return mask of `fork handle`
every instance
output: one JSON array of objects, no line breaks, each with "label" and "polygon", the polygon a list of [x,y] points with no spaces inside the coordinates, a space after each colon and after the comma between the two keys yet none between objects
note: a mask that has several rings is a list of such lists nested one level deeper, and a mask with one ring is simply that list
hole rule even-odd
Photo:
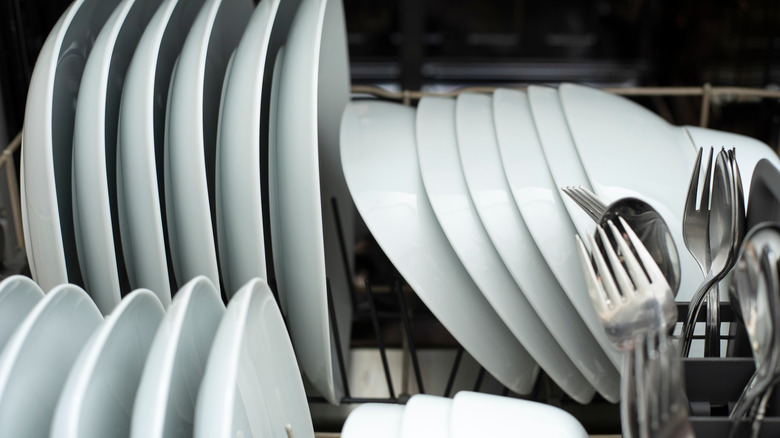
[{"label": "fork handle", "polygon": [[720,319],[719,284],[715,283],[710,289],[707,295],[707,312],[705,338],[705,357],[720,357]]},{"label": "fork handle", "polygon": [[687,357],[689,354],[696,321],[705,295],[710,288],[719,281],[725,273],[718,273],[718,275],[711,274],[707,277],[694,294],[689,304],[687,315],[682,327],[679,344],[681,357]]}]

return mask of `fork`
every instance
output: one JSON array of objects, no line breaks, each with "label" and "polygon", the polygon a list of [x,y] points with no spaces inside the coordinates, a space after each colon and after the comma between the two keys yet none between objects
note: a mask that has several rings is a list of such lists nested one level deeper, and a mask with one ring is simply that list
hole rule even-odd
[{"label": "fork", "polygon": [[608,207],[608,205],[604,203],[593,193],[587,189],[581,186],[577,187],[573,186],[561,187],[563,192],[567,194],[575,203],[598,224],[600,220],[604,215]]},{"label": "fork", "polygon": [[633,437],[650,438],[674,438],[693,437],[693,431],[688,416],[688,403],[684,391],[681,361],[678,354],[665,329],[661,329],[639,335],[636,340],[636,347],[628,359],[633,374],[626,380],[637,396],[636,411],[628,414],[636,420],[632,428],[626,435]]},{"label": "fork", "polygon": [[633,230],[622,217],[617,217],[623,233],[610,219],[607,224],[617,247],[616,251],[602,226],[598,226],[596,231],[599,241],[593,236],[587,236],[593,253],[590,257],[580,237],[576,236],[581,261],[585,275],[587,287],[598,316],[611,342],[621,349],[631,349],[634,337],[638,334],[651,330],[669,327],[677,321],[677,310],[672,290],[660,269]]}]

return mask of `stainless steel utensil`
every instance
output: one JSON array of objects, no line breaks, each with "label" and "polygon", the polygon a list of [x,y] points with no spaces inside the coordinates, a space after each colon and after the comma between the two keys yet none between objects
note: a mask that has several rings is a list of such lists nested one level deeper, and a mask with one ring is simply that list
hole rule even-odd
[{"label": "stainless steel utensil", "polygon": [[681,274],[679,256],[668,226],[658,212],[648,203],[639,199],[631,197],[621,198],[608,205],[599,199],[594,193],[583,187],[565,187],[561,189],[599,225],[606,226],[608,221],[615,220],[619,216],[623,218],[635,232],[658,266],[672,289],[675,295],[679,289]]},{"label": "stainless steel utensil", "polygon": [[[699,177],[702,153],[700,148],[697,158],[684,210],[683,225],[683,235],[686,246],[699,264],[706,276],[700,287],[693,295],[681,333],[680,350],[685,357],[689,354],[695,322],[706,294],[715,285],[724,278],[734,264],[739,243],[737,200],[735,177],[732,169],[737,164],[730,161],[727,153],[724,149],[718,154],[712,178],[712,193],[710,197],[709,172],[712,163],[711,154],[705,173],[705,181],[703,187],[699,183]],[[719,302],[716,290],[708,296],[708,325],[707,336],[710,341],[708,347],[707,355],[719,355],[719,325],[718,314]],[[700,203],[697,203],[697,195],[701,191]]]}]

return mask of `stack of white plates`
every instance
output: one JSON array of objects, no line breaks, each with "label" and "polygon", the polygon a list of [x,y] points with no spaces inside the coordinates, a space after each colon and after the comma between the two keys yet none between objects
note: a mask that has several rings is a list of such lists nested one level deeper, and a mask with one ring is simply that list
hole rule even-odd
[{"label": "stack of white plates", "polygon": [[[23,220],[28,258],[34,279],[45,292],[65,283],[82,285],[102,315],[110,315],[129,292],[143,287],[153,292],[164,308],[170,308],[174,292],[196,277],[205,276],[227,300],[254,277],[275,283],[302,370],[316,391],[335,404],[344,396],[335,347],[348,351],[353,307],[348,292],[352,255],[352,204],[339,159],[339,119],[349,99],[349,74],[345,25],[341,0],[264,0],[255,7],[251,0],[76,0],[52,30],[36,63],[27,101],[22,153]],[[333,313],[328,312],[329,289],[332,293]]]},{"label": "stack of white plates", "polygon": [[373,100],[354,101],[347,107],[342,120],[341,155],[347,181],[358,210],[380,246],[414,290],[448,330],[497,380],[518,393],[530,391],[539,366],[572,398],[586,404],[596,392],[613,403],[618,400],[620,354],[609,342],[589,300],[573,236],[594,233],[596,224],[560,190],[566,186],[585,186],[608,203],[625,196],[640,198],[656,208],[670,227],[681,257],[682,279],[677,300],[688,302],[702,278],[698,266],[683,245],[681,230],[683,208],[697,150],[701,146],[735,147],[746,188],[758,159],[767,158],[780,168],[780,159],[768,146],[750,138],[701,128],[672,126],[653,113],[624,98],[582,86],[564,83],[558,89],[531,85],[526,91],[499,89],[491,94],[461,93],[457,98],[423,97],[416,108]]}]

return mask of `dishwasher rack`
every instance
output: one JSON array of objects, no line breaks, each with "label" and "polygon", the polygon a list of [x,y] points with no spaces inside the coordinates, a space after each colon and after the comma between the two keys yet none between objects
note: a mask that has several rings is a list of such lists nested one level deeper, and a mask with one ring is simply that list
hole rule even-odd
[{"label": "dishwasher rack", "polygon": [[[420,362],[420,346],[454,350],[454,358],[442,372],[447,376],[443,391],[434,395],[452,396],[467,353],[446,331],[432,314],[416,296],[386,259],[381,261],[389,273],[378,279],[369,277],[349,283],[353,312],[352,348],[366,348],[378,353],[388,396],[381,397],[353,396],[346,369],[348,351],[342,351],[339,343],[335,343],[345,394],[340,403],[347,406],[369,403],[405,403],[412,393],[430,393]],[[755,369],[752,357],[727,357],[723,358],[684,358],[686,389],[692,408],[691,421],[698,436],[725,437],[729,435],[728,408],[738,397]],[[526,395],[515,394],[496,382],[483,368],[479,369],[468,390],[480,391],[489,386],[491,391],[499,394],[547,403],[562,408],[576,417],[591,434],[620,434],[619,405],[610,403],[597,395],[591,403],[583,406],[569,398],[541,371],[533,391]],[[612,88],[604,90],[626,96],[650,96],[654,97],[701,96],[700,126],[706,127],[710,119],[710,107],[713,99],[726,96],[742,99],[780,99],[780,90],[728,87],[714,87],[707,84],[700,87],[658,87]],[[21,146],[21,131],[0,154],[0,166],[5,166],[14,228],[18,243],[23,241],[23,234],[15,154]],[[352,89],[353,96],[384,99],[411,105],[425,95],[454,96],[462,92],[492,92],[496,87],[467,87],[444,93],[409,91],[395,92],[372,86],[354,85]],[[760,436],[780,436],[780,404],[774,396],[770,403]],[[390,349],[399,347],[401,351],[401,390],[396,390],[388,357]],[[339,421],[318,423],[315,417],[315,429],[320,437],[337,436],[341,426]],[[349,266],[341,221],[333,198],[331,205],[341,244],[341,254],[345,269]],[[339,328],[334,314],[332,294],[328,285],[328,298],[331,328],[338,339]],[[723,303],[722,323],[737,322],[728,303]],[[731,324],[730,333],[721,339],[732,341],[739,337],[738,324]],[[309,402],[313,409],[327,404],[323,397],[309,396]],[[678,303],[680,320],[687,314],[687,303]],[[269,284],[276,295],[274,280],[270,279]]]}]

